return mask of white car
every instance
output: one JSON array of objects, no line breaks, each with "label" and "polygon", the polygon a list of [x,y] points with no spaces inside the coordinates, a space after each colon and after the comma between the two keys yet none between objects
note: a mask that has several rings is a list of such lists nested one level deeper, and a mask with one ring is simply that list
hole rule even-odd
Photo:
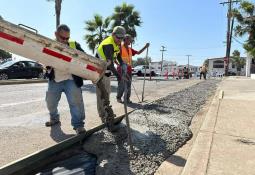
[{"label": "white car", "polygon": [[145,71],[145,67],[146,69],[146,75],[152,74],[151,75],[151,76],[155,76],[156,74],[153,67],[151,67],[151,71],[148,65],[139,65],[133,68],[132,69],[132,75],[135,75],[140,76],[144,75]]}]

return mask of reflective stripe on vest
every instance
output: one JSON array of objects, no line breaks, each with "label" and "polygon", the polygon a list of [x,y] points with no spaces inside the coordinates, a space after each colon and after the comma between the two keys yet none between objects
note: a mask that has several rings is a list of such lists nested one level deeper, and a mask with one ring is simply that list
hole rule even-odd
[{"label": "reflective stripe on vest", "polygon": [[75,49],[76,49],[76,46],[75,41],[69,41],[69,47]]},{"label": "reflective stripe on vest", "polygon": [[121,50],[121,55],[122,59],[126,64],[131,65],[132,63],[132,51],[130,47],[128,47],[128,50],[123,44]]},{"label": "reflective stripe on vest", "polygon": [[108,37],[101,42],[97,50],[97,52],[100,58],[106,61],[106,57],[103,51],[103,46],[105,45],[109,45],[109,44],[113,45],[114,50],[114,54],[112,59],[115,60],[120,51],[119,48],[114,41],[113,37],[111,36]]}]

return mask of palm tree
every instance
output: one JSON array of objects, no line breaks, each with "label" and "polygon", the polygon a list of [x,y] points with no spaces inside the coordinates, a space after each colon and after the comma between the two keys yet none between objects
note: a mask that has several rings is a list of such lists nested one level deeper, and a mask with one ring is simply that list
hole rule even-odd
[{"label": "palm tree", "polygon": [[85,35],[84,39],[88,45],[89,48],[93,53],[94,54],[96,48],[102,41],[105,38],[110,34],[112,30],[108,28],[111,21],[110,17],[107,17],[104,21],[102,16],[98,14],[95,14],[92,20],[85,21],[86,26],[85,28],[90,34]]},{"label": "palm tree", "polygon": [[61,8],[62,0],[46,0],[49,1],[55,1],[55,6],[56,20],[56,29],[60,24],[60,20]]},{"label": "palm tree", "polygon": [[113,28],[120,25],[124,27],[125,28],[127,33],[130,34],[134,39],[137,35],[135,28],[136,26],[140,26],[142,22],[141,21],[139,12],[134,10],[134,6],[130,4],[124,3],[120,6],[116,6],[114,9],[114,13],[112,16],[113,24],[112,28]]},{"label": "palm tree", "polygon": [[241,69],[245,64],[245,59],[241,58],[240,56],[240,52],[238,50],[234,50],[232,54],[232,57],[231,58],[234,65],[236,65],[237,71],[237,75],[240,75]]},{"label": "palm tree", "polygon": [[255,38],[254,40],[255,34],[255,19],[254,21],[255,6],[253,3],[246,1],[241,1],[240,5],[238,9],[234,9],[233,12],[234,17],[237,19],[238,24],[235,28],[235,36],[239,36],[242,37],[247,34],[249,34],[249,38],[248,39],[244,45],[244,49],[248,51],[251,55],[255,57]]},{"label": "palm tree", "polygon": [[4,50],[0,49],[0,63],[2,59],[3,60],[7,58],[12,58],[12,54]]}]

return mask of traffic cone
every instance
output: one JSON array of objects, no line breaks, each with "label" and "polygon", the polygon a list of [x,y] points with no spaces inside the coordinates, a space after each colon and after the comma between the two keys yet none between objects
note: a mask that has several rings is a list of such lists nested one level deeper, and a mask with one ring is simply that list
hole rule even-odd
[{"label": "traffic cone", "polygon": [[168,79],[168,72],[167,70],[164,76],[165,76],[165,79]]}]

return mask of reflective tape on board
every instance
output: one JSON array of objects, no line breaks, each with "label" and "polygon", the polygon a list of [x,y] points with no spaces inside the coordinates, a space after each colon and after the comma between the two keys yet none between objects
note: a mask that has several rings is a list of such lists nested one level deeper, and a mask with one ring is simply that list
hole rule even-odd
[{"label": "reflective tape on board", "polygon": [[88,64],[86,67],[86,69],[97,72],[97,73],[101,74],[102,72],[102,70],[97,68],[93,66]]},{"label": "reflective tape on board", "polygon": [[[48,48],[43,48],[42,52],[46,54],[67,62],[71,62],[72,60],[72,58],[64,55],[55,51],[52,50]],[[18,44],[23,45],[25,41],[25,40],[9,34],[2,32],[0,32],[0,38],[2,38]],[[102,69],[100,69],[92,65],[88,64],[84,67],[87,69],[91,71],[97,72],[97,73],[101,74],[103,72]]]},{"label": "reflective tape on board", "polygon": [[3,32],[0,32],[0,37],[5,39],[16,43],[19,44],[23,45],[24,41],[24,40],[19,38]]},{"label": "reflective tape on board", "polygon": [[59,59],[69,62],[71,62],[72,58],[64,55],[55,51],[51,50],[47,48],[43,48],[43,51],[42,52],[46,54],[50,55]]}]

